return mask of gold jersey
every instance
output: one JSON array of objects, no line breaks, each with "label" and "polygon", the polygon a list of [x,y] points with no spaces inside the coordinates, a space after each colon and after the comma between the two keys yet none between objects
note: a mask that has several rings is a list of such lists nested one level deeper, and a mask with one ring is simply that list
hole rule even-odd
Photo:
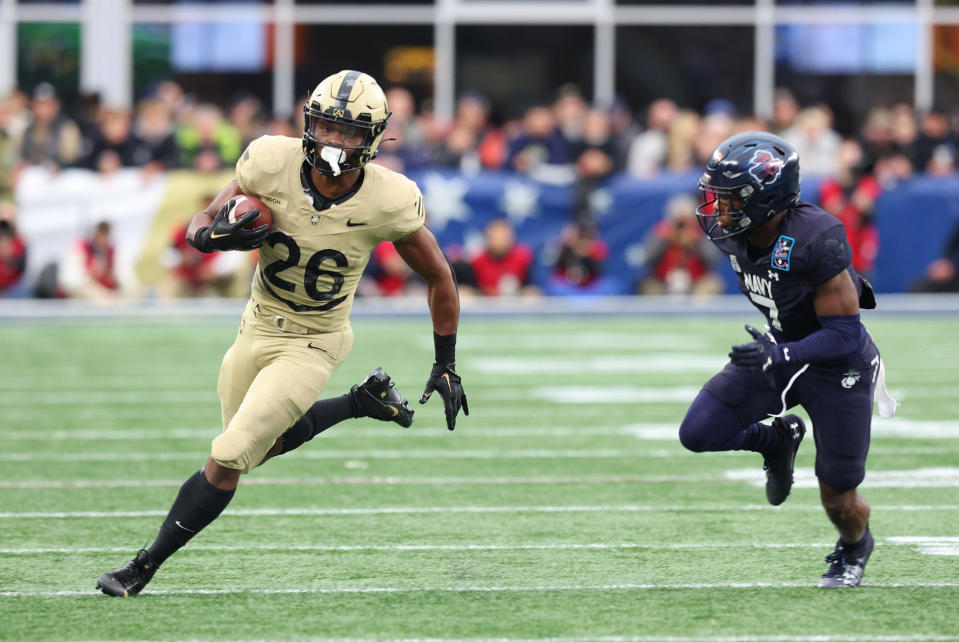
[{"label": "gold jersey", "polygon": [[345,201],[320,211],[316,209],[302,185],[300,173],[304,158],[300,139],[278,136],[264,136],[251,142],[236,165],[236,178],[241,192],[257,197],[270,207],[273,214],[273,229],[259,250],[258,262],[253,281],[251,298],[267,315],[279,315],[315,331],[334,331],[347,327],[357,285],[373,250],[380,242],[397,240],[421,227],[426,220],[422,194],[414,182],[398,173],[378,165],[365,165],[362,186]]}]

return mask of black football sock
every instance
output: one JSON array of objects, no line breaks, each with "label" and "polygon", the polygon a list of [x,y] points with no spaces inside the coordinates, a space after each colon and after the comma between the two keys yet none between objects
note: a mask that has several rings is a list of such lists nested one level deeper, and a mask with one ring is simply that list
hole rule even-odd
[{"label": "black football sock", "polygon": [[767,425],[758,422],[747,427],[743,434],[742,442],[738,449],[756,452],[766,455],[780,448],[782,443],[782,436],[778,431]]},{"label": "black football sock", "polygon": [[870,535],[870,531],[867,523],[867,526],[862,537],[857,543],[851,544],[843,542],[843,546],[846,552],[851,555],[854,555],[859,552],[859,551],[864,544],[866,540]]},{"label": "black football sock", "polygon": [[222,490],[214,486],[206,479],[203,469],[193,475],[182,485],[178,494],[152,545],[148,548],[148,552],[158,566],[185,544],[196,534],[212,522],[222,512],[232,499],[236,490]]},{"label": "black football sock", "polygon": [[282,444],[281,454],[292,451],[334,425],[348,419],[360,417],[359,409],[350,393],[339,397],[317,401],[300,419],[281,436]]}]

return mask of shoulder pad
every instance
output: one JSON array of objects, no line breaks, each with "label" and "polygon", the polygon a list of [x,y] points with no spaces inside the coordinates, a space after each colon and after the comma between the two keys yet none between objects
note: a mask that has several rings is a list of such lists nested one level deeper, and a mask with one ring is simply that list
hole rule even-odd
[{"label": "shoulder pad", "polygon": [[418,201],[423,202],[419,188],[415,182],[403,175],[384,167],[373,164],[365,166],[368,173],[368,178],[373,178],[376,183],[375,192],[381,211],[391,213],[406,209]]},{"label": "shoulder pad", "polygon": [[848,267],[852,260],[852,251],[846,237],[845,229],[841,224],[825,230],[811,245],[807,257],[808,265],[807,269],[814,283],[822,283],[837,275]]},{"label": "shoulder pad", "polygon": [[258,171],[269,174],[280,172],[290,160],[291,152],[299,155],[301,147],[300,140],[281,136],[263,136],[251,142],[243,153],[238,163],[238,170],[241,166],[254,168]]}]

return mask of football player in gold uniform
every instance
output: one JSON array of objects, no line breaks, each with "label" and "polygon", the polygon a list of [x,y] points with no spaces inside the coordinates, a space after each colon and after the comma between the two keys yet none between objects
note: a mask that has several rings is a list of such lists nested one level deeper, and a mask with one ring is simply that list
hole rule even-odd
[{"label": "football player in gold uniform", "polygon": [[[302,140],[268,135],[253,141],[237,163],[236,178],[188,225],[187,240],[202,252],[260,249],[250,297],[235,342],[223,358],[217,390],[221,403],[223,432],[213,440],[207,464],[184,483],[154,542],[123,567],[100,576],[97,586],[108,596],[138,595],[158,567],[224,510],[234,494],[240,476],[273,456],[289,452],[329,427],[348,418],[366,416],[410,426],[413,413],[386,374],[379,367],[345,396],[315,401],[352,348],[353,334],[349,321],[355,290],[373,249],[382,241],[392,241],[402,258],[425,280],[434,333],[435,361],[420,402],[424,404],[435,390],[443,399],[448,429],[453,430],[460,407],[468,415],[468,404],[455,365],[455,342],[460,303],[451,267],[425,223],[423,196],[413,181],[384,167],[366,164],[375,156],[389,116],[385,95],[372,76],[347,69],[321,81],[304,107],[305,126]],[[272,227],[244,228],[259,215],[254,209],[230,223],[234,199],[241,194],[254,195],[269,206],[274,216]]]}]

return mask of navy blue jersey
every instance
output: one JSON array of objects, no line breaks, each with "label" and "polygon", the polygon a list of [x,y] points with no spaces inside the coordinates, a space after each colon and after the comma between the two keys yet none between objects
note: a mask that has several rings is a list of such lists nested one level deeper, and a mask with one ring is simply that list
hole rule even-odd
[{"label": "navy blue jersey", "polygon": [[813,292],[817,286],[831,279],[844,270],[848,271],[860,295],[862,290],[860,277],[851,266],[852,254],[842,221],[816,206],[802,201],[789,208],[783,219],[779,235],[771,247],[764,249],[749,245],[744,234],[714,241],[717,247],[728,256],[733,268],[737,272],[739,288],[763,314],[777,339],[789,341],[799,340],[821,328],[813,304]]}]

